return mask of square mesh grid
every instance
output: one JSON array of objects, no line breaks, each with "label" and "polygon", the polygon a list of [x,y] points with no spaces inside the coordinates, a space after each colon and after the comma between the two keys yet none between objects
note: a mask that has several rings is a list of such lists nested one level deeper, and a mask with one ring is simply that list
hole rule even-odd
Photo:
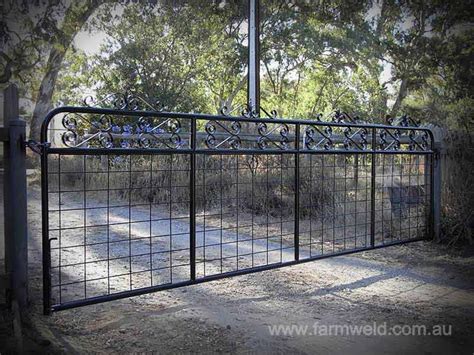
[{"label": "square mesh grid", "polygon": [[[193,269],[197,280],[215,275],[293,262],[298,254],[301,260],[421,238],[428,234],[430,211],[430,155],[353,153],[341,154],[300,153],[296,154],[196,154],[194,172],[191,154],[150,154],[100,155],[48,155],[48,211],[51,258],[51,282],[52,304],[60,304],[156,286],[162,286],[191,281]],[[193,204],[195,212],[195,247],[192,253],[191,214]],[[194,197],[191,185],[194,179]]]}]

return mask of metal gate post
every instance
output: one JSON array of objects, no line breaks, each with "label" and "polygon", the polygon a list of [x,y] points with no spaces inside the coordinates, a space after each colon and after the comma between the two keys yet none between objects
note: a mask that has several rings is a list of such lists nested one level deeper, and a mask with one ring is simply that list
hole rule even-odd
[{"label": "metal gate post", "polygon": [[7,141],[4,145],[4,218],[5,253],[6,274],[9,281],[7,287],[7,301],[10,306],[16,300],[21,311],[27,307],[28,299],[28,265],[27,242],[27,200],[25,150],[26,126],[25,122],[19,118],[19,105],[18,90],[16,86],[10,85],[4,92],[4,115],[5,125],[8,131]]}]

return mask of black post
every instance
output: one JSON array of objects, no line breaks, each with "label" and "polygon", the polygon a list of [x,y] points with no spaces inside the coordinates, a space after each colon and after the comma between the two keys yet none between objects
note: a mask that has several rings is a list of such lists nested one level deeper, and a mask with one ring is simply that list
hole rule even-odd
[{"label": "black post", "polygon": [[27,307],[28,299],[28,276],[27,269],[28,265],[27,242],[27,200],[25,152],[26,126],[25,122],[19,118],[19,105],[18,90],[15,85],[10,85],[4,92],[4,113],[5,127],[8,131],[8,140],[4,145],[4,212],[5,260],[7,276],[9,280],[6,297],[7,301],[10,306],[16,301],[21,311]]},{"label": "black post", "polygon": [[259,0],[249,0],[248,4],[249,8],[248,25],[248,79],[247,98],[249,109],[259,115],[260,111],[260,76],[259,72],[260,64],[260,54],[259,43],[260,31]]}]

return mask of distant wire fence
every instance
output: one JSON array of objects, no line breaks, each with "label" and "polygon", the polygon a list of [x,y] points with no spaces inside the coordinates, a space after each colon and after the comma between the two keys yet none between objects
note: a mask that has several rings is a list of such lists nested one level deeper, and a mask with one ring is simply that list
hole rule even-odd
[{"label": "distant wire fence", "polygon": [[50,112],[43,125],[41,142],[35,146],[42,153],[42,172],[44,303],[46,312],[100,302],[313,260],[427,238],[434,233],[433,137],[429,129],[418,127],[404,117],[397,126],[368,124],[349,120],[347,115],[337,112],[334,121],[261,118],[246,110],[240,117],[162,112],[143,106],[138,99],[125,98],[116,108],[78,107],[61,107]]}]

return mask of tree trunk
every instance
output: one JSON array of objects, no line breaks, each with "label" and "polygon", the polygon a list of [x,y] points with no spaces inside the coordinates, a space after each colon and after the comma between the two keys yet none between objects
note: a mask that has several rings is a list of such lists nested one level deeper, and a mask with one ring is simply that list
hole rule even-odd
[{"label": "tree trunk", "polygon": [[54,43],[50,52],[44,76],[41,82],[30,126],[30,139],[39,140],[41,125],[46,115],[52,107],[52,98],[58,74],[65,55],[76,35],[81,29],[98,7],[108,1],[100,0],[89,0],[85,2],[73,2],[66,12],[62,27],[57,31],[60,38],[59,43]]},{"label": "tree trunk", "polygon": [[220,99],[220,107],[218,110],[218,114],[221,114],[220,110],[223,106],[227,107],[227,111],[230,112],[233,110],[233,102],[235,98],[239,92],[243,88],[247,81],[247,78],[248,74],[246,74],[240,81],[237,85],[235,89],[232,91],[228,97],[224,99]]},{"label": "tree trunk", "polygon": [[399,110],[403,101],[407,95],[408,91],[407,83],[407,79],[403,78],[401,82],[398,94],[395,102],[390,113],[391,118],[395,118],[398,113]]},{"label": "tree trunk", "polygon": [[32,139],[39,140],[41,125],[45,117],[52,107],[52,98],[57,77],[67,49],[62,48],[60,49],[53,47],[50,53],[45,74],[41,82],[30,126],[30,138]]}]

